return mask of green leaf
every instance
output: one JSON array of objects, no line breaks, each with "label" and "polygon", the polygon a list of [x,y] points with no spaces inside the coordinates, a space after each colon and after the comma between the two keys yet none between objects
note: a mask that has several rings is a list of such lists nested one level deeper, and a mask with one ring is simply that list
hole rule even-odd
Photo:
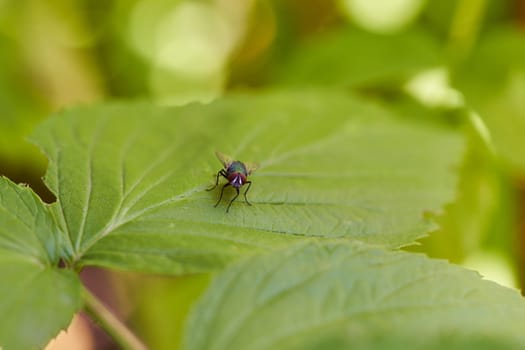
[{"label": "green leaf", "polygon": [[338,333],[326,335],[315,339],[311,339],[308,344],[300,344],[295,350],[343,350],[354,349],[403,350],[407,349],[416,350],[491,350],[522,349],[523,345],[511,340],[481,335],[475,337],[469,336],[438,336],[426,335],[423,337],[418,337],[413,334],[403,336],[388,334],[367,338],[357,338],[350,334],[343,331]]},{"label": "green leaf", "polygon": [[2,177],[0,181],[0,275],[2,279],[0,286],[0,348],[11,349],[26,349],[41,348],[61,329],[68,325],[73,315],[80,307],[80,283],[78,277],[71,271],[57,268],[58,254],[56,239],[56,229],[49,211],[36,195],[27,187],[19,186]]},{"label": "green leaf", "polygon": [[294,53],[279,69],[276,79],[281,84],[294,86],[317,85],[352,87],[368,86],[374,84],[385,84],[400,83],[414,74],[422,70],[437,66],[442,62],[437,45],[425,32],[413,31],[395,35],[380,35],[358,30],[353,28],[347,28],[342,30],[323,35],[308,42],[298,49]]},{"label": "green leaf", "polygon": [[525,81],[525,35],[520,31],[513,29],[499,30],[486,35],[461,68],[456,70],[454,76],[454,83],[464,94],[468,103],[478,111],[487,126],[496,149],[513,173],[523,176],[525,172],[525,142],[523,136],[525,132]]},{"label": "green leaf", "polygon": [[[438,211],[444,203],[452,200],[456,178],[452,168],[460,161],[464,141],[457,132],[434,125],[417,124],[396,119],[386,111],[336,92],[311,91],[307,92],[278,92],[228,97],[207,105],[193,104],[185,107],[163,108],[146,104],[130,105],[112,105],[74,109],[50,119],[39,128],[34,137],[50,159],[46,182],[58,198],[57,218],[70,241],[70,259],[80,265],[92,264],[123,269],[176,273],[214,269],[245,253],[277,247],[304,236],[345,237],[393,247],[409,244],[435,227],[431,221],[422,217],[425,211]],[[213,153],[217,150],[232,155],[240,160],[258,162],[261,166],[250,178],[253,182],[248,196],[254,206],[247,206],[241,195],[228,214],[224,211],[233,194],[231,188],[226,191],[223,202],[214,208],[220,192],[220,186],[213,192],[204,191],[215,182],[215,175],[222,166]]]},{"label": "green leaf", "polygon": [[523,330],[525,326],[525,302],[518,292],[481,279],[477,273],[437,260],[433,260],[421,255],[402,252],[390,252],[357,242],[326,241],[322,243],[299,244],[286,250],[251,257],[230,267],[217,277],[193,311],[186,330],[186,350],[251,349],[298,349],[349,348],[340,345],[359,345],[363,348],[381,348],[382,343],[390,345],[411,344],[423,349],[425,344],[437,348],[461,344],[472,346],[482,340],[490,340],[495,344],[525,345]]}]

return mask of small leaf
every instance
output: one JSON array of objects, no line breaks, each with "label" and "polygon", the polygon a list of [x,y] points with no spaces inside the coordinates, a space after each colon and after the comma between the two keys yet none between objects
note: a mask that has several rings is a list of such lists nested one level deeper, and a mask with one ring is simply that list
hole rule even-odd
[{"label": "small leaf", "polygon": [[404,342],[422,348],[426,340],[436,348],[462,343],[471,345],[480,340],[491,340],[496,343],[509,344],[524,343],[523,328],[525,324],[525,302],[517,292],[481,279],[477,273],[437,260],[433,260],[421,255],[402,252],[390,252],[356,242],[325,242],[301,244],[284,250],[252,257],[232,266],[219,275],[194,309],[186,330],[186,349],[230,350],[299,349],[347,348],[336,344],[355,344],[367,349],[382,343],[399,345]]},{"label": "small leaf", "polygon": [[525,175],[525,142],[523,136],[525,132],[525,81],[525,36],[522,31],[515,29],[499,29],[484,36],[469,58],[461,68],[454,71],[454,83],[464,94],[469,105],[473,106],[480,114],[489,129],[491,140],[503,160],[510,166],[510,171],[520,176]]},{"label": "small leaf", "polygon": [[[243,254],[257,250],[274,248],[305,236],[346,237],[393,247],[409,244],[435,227],[431,221],[423,218],[424,211],[437,211],[446,202],[452,200],[456,178],[452,168],[461,160],[463,140],[457,132],[434,125],[417,124],[396,119],[386,111],[336,92],[279,92],[234,96],[206,105],[195,104],[176,108],[163,108],[145,104],[100,106],[71,110],[47,121],[37,131],[34,137],[51,160],[45,181],[58,198],[57,218],[70,242],[72,260],[81,265],[91,264],[124,269],[176,273],[214,269]],[[214,151],[221,151],[243,161],[259,163],[260,167],[249,177],[253,182],[248,197],[254,205],[249,207],[240,195],[228,214],[224,210],[233,193],[231,187],[225,191],[223,202],[214,208],[222,186],[211,192],[204,191],[215,182],[215,175],[223,166],[214,155]]]},{"label": "small leaf", "polygon": [[62,329],[68,325],[74,315],[80,308],[80,283],[78,277],[71,271],[58,268],[58,234],[49,210],[29,188],[14,184],[1,176],[0,181],[0,275],[2,279],[0,286],[0,348],[9,349],[26,349],[41,348]]},{"label": "small leaf", "polygon": [[400,83],[421,70],[434,67],[440,64],[441,60],[437,44],[430,37],[422,32],[414,31],[396,35],[381,35],[359,30],[352,27],[322,35],[306,43],[296,51],[282,66],[275,79],[281,84],[295,86],[328,86],[359,87],[377,84],[385,84]]}]

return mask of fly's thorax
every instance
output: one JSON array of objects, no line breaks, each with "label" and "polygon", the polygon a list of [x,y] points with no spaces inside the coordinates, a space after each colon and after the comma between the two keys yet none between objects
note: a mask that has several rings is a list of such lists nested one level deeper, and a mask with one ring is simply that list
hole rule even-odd
[{"label": "fly's thorax", "polygon": [[229,175],[235,173],[239,173],[243,175],[244,175],[244,177],[248,176],[248,173],[246,167],[242,162],[238,161],[234,161],[228,166],[227,170],[227,174]]},{"label": "fly's thorax", "polygon": [[239,172],[235,172],[228,175],[228,180],[231,185],[236,188],[239,188],[243,186],[246,182],[246,176],[243,174]]}]

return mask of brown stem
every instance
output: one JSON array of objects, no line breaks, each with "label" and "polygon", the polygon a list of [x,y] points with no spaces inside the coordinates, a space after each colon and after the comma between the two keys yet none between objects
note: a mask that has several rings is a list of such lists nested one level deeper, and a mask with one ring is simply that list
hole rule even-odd
[{"label": "brown stem", "polygon": [[128,329],[126,325],[119,320],[113,313],[109,311],[106,307],[98,298],[85,288],[84,289],[84,297],[86,304],[86,311],[94,320],[98,322],[101,326],[123,349],[132,350],[147,350],[147,347],[137,338],[135,334]]}]

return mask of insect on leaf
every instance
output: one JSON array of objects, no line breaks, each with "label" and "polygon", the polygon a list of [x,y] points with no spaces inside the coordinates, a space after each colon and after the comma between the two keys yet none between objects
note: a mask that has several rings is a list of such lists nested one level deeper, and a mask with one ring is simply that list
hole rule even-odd
[{"label": "insect on leaf", "polygon": [[[462,158],[464,146],[463,135],[451,127],[397,117],[388,111],[343,92],[313,91],[270,91],[255,95],[235,95],[204,105],[195,104],[173,108],[161,108],[147,104],[114,104],[71,109],[46,120],[32,137],[50,159],[45,181],[57,198],[54,214],[58,227],[69,247],[70,265],[80,267],[92,265],[138,271],[177,274],[212,270],[223,266],[242,255],[281,247],[306,237],[317,236],[327,238],[342,237],[388,247],[398,247],[412,243],[437,227],[425,213],[435,213],[454,198],[457,176],[455,171]],[[249,192],[254,205],[231,204],[236,213],[228,216],[221,210],[215,210],[216,194],[207,191],[210,179],[218,169],[210,163],[210,154],[224,146],[224,139],[229,141],[228,151],[235,159],[216,151],[223,165],[255,160],[261,165],[249,180],[256,184]],[[231,200],[234,195],[230,187],[224,195]],[[223,123],[222,115],[231,115],[231,122]],[[217,130],[221,130],[221,140],[217,139]]]}]

